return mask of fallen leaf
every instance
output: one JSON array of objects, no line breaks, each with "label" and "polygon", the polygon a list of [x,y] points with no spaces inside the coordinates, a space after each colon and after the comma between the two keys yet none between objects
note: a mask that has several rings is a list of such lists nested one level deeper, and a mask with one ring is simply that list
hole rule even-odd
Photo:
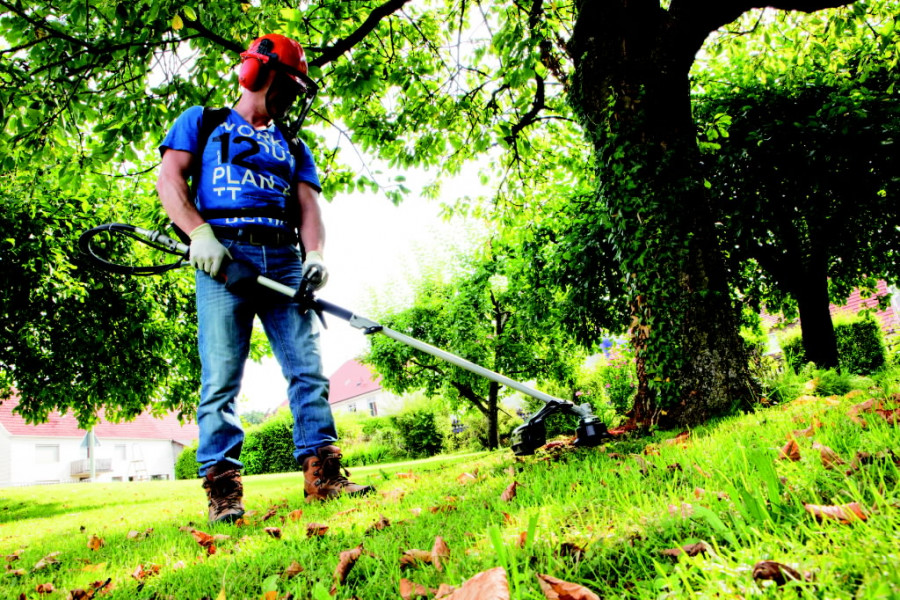
[{"label": "fallen leaf", "polygon": [[212,555],[216,553],[215,540],[213,536],[204,532],[195,529],[191,529],[190,532],[199,545],[207,549],[206,550],[208,555]]},{"label": "fallen leaf", "polygon": [[380,515],[380,518],[374,523],[368,527],[367,531],[380,531],[390,526],[390,522],[384,515]]},{"label": "fallen leaf", "polygon": [[423,509],[416,507],[418,508],[411,508],[410,511],[414,516],[418,516],[421,514],[422,510]]},{"label": "fallen leaf", "polygon": [[36,586],[36,592],[39,594],[48,594],[53,592],[54,588],[53,584],[48,582],[49,583],[41,583]]},{"label": "fallen leaf", "polygon": [[397,478],[402,479],[407,479],[416,480],[419,478],[418,477],[415,473],[411,472],[401,472],[395,474]]},{"label": "fallen leaf", "polygon": [[817,429],[821,428],[822,426],[821,422],[816,418],[814,417],[812,422],[809,427],[802,430],[793,430],[791,436],[794,437],[812,437]]},{"label": "fallen leaf", "polygon": [[301,509],[297,509],[293,511],[292,511],[287,515],[288,519],[295,521],[300,519],[302,516],[303,512]]},{"label": "fallen leaf", "polygon": [[276,539],[280,539],[282,536],[282,532],[281,528],[277,527],[265,527],[264,530],[267,534]]},{"label": "fallen leaf", "polygon": [[444,599],[450,596],[456,589],[455,587],[445,583],[441,583],[435,594],[434,600],[439,600]]},{"label": "fallen leaf", "polygon": [[874,412],[883,418],[884,418],[887,423],[891,425],[898,425],[900,422],[900,407],[895,409],[891,410],[876,409]]},{"label": "fallen leaf", "polygon": [[460,474],[456,479],[459,484],[462,485],[476,481],[477,478],[472,474],[467,472],[463,472],[465,473]]},{"label": "fallen leaf", "polygon": [[278,507],[277,506],[273,506],[265,513],[261,519],[263,522],[273,517],[277,514]]},{"label": "fallen leaf", "polygon": [[819,451],[823,466],[827,469],[832,469],[836,466],[846,464],[832,449],[817,442],[813,442],[812,448]]},{"label": "fallen leaf", "polygon": [[791,439],[784,447],[779,450],[779,459],[786,460],[797,461],[801,460],[799,446],[795,440]]},{"label": "fallen leaf", "polygon": [[413,600],[417,598],[427,598],[432,591],[420,584],[415,583],[405,578],[401,578],[399,587],[400,595],[403,600]]},{"label": "fallen leaf", "polygon": [[442,572],[443,568],[442,560],[449,558],[450,554],[450,550],[443,538],[440,536],[436,536],[434,544],[431,551],[431,560],[437,570]]},{"label": "fallen leaf", "polygon": [[153,528],[151,527],[142,532],[134,530],[129,531],[126,536],[127,539],[136,540],[136,539],[147,538],[153,532]]},{"label": "fallen leaf", "polygon": [[145,567],[143,564],[139,564],[131,575],[135,579],[140,581],[150,576],[157,575],[160,570],[160,565],[154,564],[150,564]]},{"label": "fallen leaf", "polygon": [[870,399],[861,403],[855,404],[848,409],[848,417],[854,422],[864,427],[866,426],[866,422],[857,415],[863,412],[870,412],[882,408],[881,403],[876,401],[875,399]]},{"label": "fallen leaf", "polygon": [[329,527],[327,525],[318,523],[309,523],[307,526],[307,537],[324,536],[327,531]]},{"label": "fallen leaf", "polygon": [[59,564],[59,561],[55,558],[61,553],[57,551],[48,554],[41,559],[36,563],[32,569],[32,571],[38,571],[43,569],[49,566]]},{"label": "fallen leaf", "polygon": [[440,596],[445,600],[509,600],[510,596],[506,572],[501,566],[477,574],[465,582],[448,596]]},{"label": "fallen leaf", "polygon": [[404,550],[400,558],[400,564],[401,568],[408,567],[414,567],[420,562],[428,563],[432,561],[432,553],[424,550],[416,549]]},{"label": "fallen leaf", "polygon": [[520,484],[514,480],[504,491],[501,495],[499,500],[503,501],[508,502],[515,498],[517,494],[517,488]]},{"label": "fallen leaf", "polygon": [[673,438],[665,440],[662,443],[665,445],[678,445],[682,447],[688,446],[690,442],[690,438],[691,434],[690,431],[683,431],[677,435]]},{"label": "fallen leaf", "polygon": [[803,504],[806,511],[821,521],[826,520],[837,520],[842,523],[848,523],[855,520],[860,520],[865,521],[867,516],[860,505],[856,502],[852,502],[844,505],[823,505]]},{"label": "fallen leaf", "polygon": [[290,565],[285,570],[281,575],[287,579],[291,579],[300,573],[304,570],[300,563],[296,561],[292,561]]},{"label": "fallen leaf", "polygon": [[683,554],[692,557],[702,554],[715,554],[711,546],[706,541],[701,541],[696,543],[674,548],[666,549],[659,552],[666,556],[677,557]]},{"label": "fallen leaf", "polygon": [[549,575],[539,574],[537,576],[542,591],[548,600],[600,600],[600,597],[586,588],[580,585],[564,581]]},{"label": "fallen leaf", "polygon": [[96,535],[91,535],[88,541],[87,546],[90,550],[94,551],[98,550],[104,546],[104,540]]},{"label": "fallen leaf", "polygon": [[584,548],[572,542],[563,542],[560,546],[558,554],[562,557],[570,558],[576,562],[580,561],[586,551]]},{"label": "fallen leaf", "polygon": [[800,581],[804,580],[798,571],[784,564],[772,561],[760,561],[754,565],[752,575],[755,581],[773,581],[780,586],[791,580]]},{"label": "fallen leaf", "polygon": [[81,570],[85,572],[99,572],[104,570],[107,566],[106,561],[101,563],[93,564],[88,564],[84,566]]},{"label": "fallen leaf", "polygon": [[362,543],[360,545],[352,549],[341,552],[339,556],[339,562],[333,574],[334,584],[332,591],[336,591],[337,586],[342,585],[345,581],[347,576],[354,565],[361,555],[363,548]]}]

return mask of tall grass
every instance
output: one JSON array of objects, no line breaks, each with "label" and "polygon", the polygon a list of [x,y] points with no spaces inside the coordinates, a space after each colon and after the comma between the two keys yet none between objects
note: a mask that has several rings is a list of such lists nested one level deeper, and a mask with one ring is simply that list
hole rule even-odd
[{"label": "tall grass", "polygon": [[[7,573],[0,575],[0,598],[38,597],[37,585],[51,583],[56,591],[41,597],[64,598],[72,591],[110,580],[112,588],[102,598],[154,599],[255,598],[398,598],[401,577],[434,589],[443,583],[457,586],[481,571],[500,566],[506,570],[512,598],[542,599],[536,574],[546,574],[585,586],[604,598],[900,598],[900,499],[898,463],[900,428],[873,412],[855,412],[850,408],[872,397],[893,408],[896,378],[884,377],[867,390],[832,399],[805,394],[795,401],[701,427],[673,441],[671,433],[618,441],[597,449],[551,448],[518,460],[509,450],[353,469],[352,480],[376,484],[379,494],[365,499],[341,499],[325,504],[304,504],[300,474],[246,476],[245,489],[250,525],[210,527],[205,520],[205,499],[197,481],[52,486],[0,490],[0,555],[8,556]],[[399,558],[408,549],[431,549],[437,535],[444,539],[452,552],[443,571],[427,564],[402,569]],[[868,518],[847,523],[816,520],[803,505],[841,505],[857,501]],[[753,579],[753,565],[767,559],[794,567],[804,578],[781,585]],[[362,545],[364,552],[334,596],[329,593],[341,552]],[[708,543],[708,552],[674,559],[663,552],[701,541]],[[198,544],[189,529],[222,535],[214,555]],[[831,448],[846,464],[827,469],[813,443]],[[780,450],[791,438],[797,442],[800,461],[778,459]],[[324,536],[306,536],[310,522],[329,526]],[[520,484],[512,501],[500,496],[514,481]],[[56,551],[53,565],[35,570],[41,559]],[[157,564],[158,574],[135,578],[138,566],[150,571]],[[93,535],[102,540],[102,547],[88,548]],[[279,539],[266,532],[265,527],[280,527]],[[289,577],[294,561],[304,570]],[[383,516],[390,525],[375,528]]]}]

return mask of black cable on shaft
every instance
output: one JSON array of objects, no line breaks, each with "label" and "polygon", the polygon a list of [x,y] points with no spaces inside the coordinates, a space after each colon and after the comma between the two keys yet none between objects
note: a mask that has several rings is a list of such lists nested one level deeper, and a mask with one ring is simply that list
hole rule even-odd
[{"label": "black cable on shaft", "polygon": [[[83,233],[79,238],[79,247],[83,254],[95,266],[105,271],[120,274],[142,276],[157,275],[182,266],[187,254],[182,250],[173,248],[173,245],[158,241],[156,238],[169,239],[156,233],[153,240],[137,231],[144,231],[132,225],[117,223],[107,223],[93,228]],[[92,245],[94,238],[102,234],[115,234],[129,237],[156,250],[180,257],[175,262],[159,265],[140,266],[128,265],[111,262],[97,254]]]}]

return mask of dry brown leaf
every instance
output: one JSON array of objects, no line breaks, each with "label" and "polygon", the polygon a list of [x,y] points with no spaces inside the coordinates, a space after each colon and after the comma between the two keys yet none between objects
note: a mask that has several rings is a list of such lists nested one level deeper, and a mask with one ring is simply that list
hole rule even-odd
[{"label": "dry brown leaf", "polygon": [[846,464],[832,449],[817,442],[813,442],[812,448],[819,451],[823,466],[827,469],[832,469],[836,466]]},{"label": "dry brown leaf", "polygon": [[281,528],[277,527],[265,527],[264,530],[267,534],[276,539],[280,539],[282,536],[282,532]]},{"label": "dry brown leaf", "polygon": [[798,571],[784,564],[772,561],[760,561],[754,565],[752,574],[755,581],[774,581],[778,586],[783,585],[788,581],[794,580],[799,581],[805,580]]},{"label": "dry brown leaf", "polygon": [[394,475],[399,479],[405,479],[418,480],[419,478],[415,473],[411,472],[401,472]]},{"label": "dry brown leaf", "polygon": [[402,500],[406,494],[405,490],[397,489],[387,491],[385,492],[381,492],[381,496],[387,500],[394,500],[398,501]]},{"label": "dry brown leaf", "polygon": [[791,437],[812,437],[817,429],[821,428],[822,424],[818,418],[814,417],[811,424],[807,428],[800,430],[796,430],[792,431]]},{"label": "dry brown leaf", "polygon": [[405,578],[401,578],[399,587],[400,595],[403,600],[413,600],[417,598],[427,598],[433,590],[430,590],[424,586],[413,582]]},{"label": "dry brown leaf", "polygon": [[380,531],[390,526],[390,522],[384,515],[380,515],[380,518],[367,529],[367,531]]},{"label": "dry brown leaf", "polygon": [[520,484],[514,480],[504,491],[500,496],[500,500],[503,501],[508,502],[515,498],[517,493],[517,488]]},{"label": "dry brown leaf", "polygon": [[849,523],[856,520],[866,521],[867,515],[857,501],[843,505],[823,505],[803,504],[806,511],[821,521],[828,520],[837,520],[842,523]]},{"label": "dry brown leaf", "polygon": [[600,597],[583,586],[558,579],[549,575],[539,574],[537,576],[542,591],[548,600],[600,600]]},{"label": "dry brown leaf", "polygon": [[442,572],[443,568],[443,561],[449,558],[450,554],[450,550],[444,539],[440,536],[436,536],[431,552],[431,560],[437,570]]},{"label": "dry brown leaf", "polygon": [[848,410],[848,415],[851,420],[864,427],[866,426],[866,422],[857,415],[863,412],[872,412],[882,408],[881,403],[874,399],[870,399],[852,406]]},{"label": "dry brown leaf", "polygon": [[103,547],[105,543],[103,539],[95,535],[91,535],[88,541],[87,546],[90,550],[94,551],[98,550]]},{"label": "dry brown leaf", "polygon": [[132,540],[146,538],[153,532],[153,528],[151,527],[142,532],[134,530],[129,531],[125,538]]},{"label": "dry brown leaf", "polygon": [[519,533],[519,535],[517,539],[517,545],[519,548],[523,548],[526,546],[527,542],[527,531],[524,531]]},{"label": "dry brown leaf", "polygon": [[160,565],[154,564],[145,565],[139,564],[131,575],[135,579],[140,581],[150,576],[157,575],[160,570]]},{"label": "dry brown leaf", "polygon": [[278,506],[273,506],[265,513],[261,519],[264,522],[273,517],[277,514]]},{"label": "dry brown leaf", "polygon": [[580,561],[586,551],[586,549],[572,542],[564,542],[560,544],[558,554],[560,557],[569,558],[576,562]]},{"label": "dry brown leaf", "polygon": [[476,481],[476,476],[467,472],[463,472],[465,473],[460,474],[456,479],[459,484],[462,485]]},{"label": "dry brown leaf", "polygon": [[674,548],[662,550],[660,553],[666,556],[677,557],[683,554],[692,557],[701,554],[715,554],[711,546],[706,541],[701,541],[696,543]]},{"label": "dry brown leaf", "polygon": [[414,508],[411,508],[410,511],[414,516],[418,516],[421,514],[422,510],[422,508],[418,507]]},{"label": "dry brown leaf", "polygon": [[416,549],[404,550],[400,558],[400,564],[401,568],[408,567],[414,567],[420,562],[428,563],[432,561],[432,553],[424,550]]},{"label": "dry brown leaf", "polygon": [[501,566],[477,574],[465,582],[448,596],[439,596],[444,600],[510,600],[510,595],[506,572]]},{"label": "dry brown leaf", "polygon": [[303,513],[302,509],[297,509],[288,513],[287,517],[288,519],[293,521],[300,520],[300,517],[301,519]]},{"label": "dry brown leaf", "polygon": [[702,476],[706,478],[710,478],[711,474],[707,472],[698,465],[696,464],[692,464],[693,468]]},{"label": "dry brown leaf", "polygon": [[215,538],[211,535],[195,529],[191,529],[190,532],[199,545],[206,548],[208,556],[216,553]]},{"label": "dry brown leaf", "polygon": [[307,537],[324,536],[327,531],[329,527],[327,525],[318,523],[309,523],[307,526]]},{"label": "dry brown leaf", "polygon": [[300,563],[296,561],[292,561],[290,565],[285,570],[282,574],[283,578],[289,579],[293,578],[304,570]]},{"label": "dry brown leaf", "polygon": [[36,563],[32,569],[32,571],[38,571],[43,569],[51,565],[58,564],[59,562],[56,558],[61,552],[57,551],[48,554],[41,559]]},{"label": "dry brown leaf", "polygon": [[784,460],[798,461],[801,460],[799,446],[795,440],[791,439],[786,445],[779,450],[779,459]]},{"label": "dry brown leaf", "polygon": [[884,418],[887,423],[891,425],[898,425],[900,422],[900,408],[896,408],[892,410],[876,409],[874,412],[883,418]]},{"label": "dry brown leaf", "polygon": [[48,582],[49,583],[41,583],[36,586],[36,592],[39,594],[48,594],[54,592],[54,587],[52,583]]},{"label": "dry brown leaf", "polygon": [[349,550],[342,551],[339,556],[339,562],[333,574],[334,584],[332,590],[336,590],[336,588],[344,583],[348,574],[361,555],[363,550],[362,543],[360,545]]},{"label": "dry brown leaf", "polygon": [[446,598],[450,596],[456,589],[455,587],[445,583],[441,583],[434,596],[434,600],[441,600]]},{"label": "dry brown leaf", "polygon": [[673,438],[665,440],[662,443],[665,445],[674,445],[682,447],[687,447],[690,443],[690,438],[691,434],[690,431],[683,431],[677,435]]}]

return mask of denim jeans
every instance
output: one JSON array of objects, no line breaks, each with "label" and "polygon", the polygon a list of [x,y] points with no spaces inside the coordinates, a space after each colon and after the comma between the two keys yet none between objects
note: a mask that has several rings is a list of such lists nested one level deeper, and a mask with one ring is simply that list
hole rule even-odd
[{"label": "denim jeans", "polygon": [[[260,287],[252,294],[240,297],[226,290],[224,284],[217,282],[200,269],[195,272],[199,349],[202,367],[200,404],[198,408],[199,442],[197,453],[200,476],[216,463],[229,463],[241,469],[240,452],[245,436],[235,409],[249,347],[254,316],[258,315],[286,380],[288,397],[293,419],[294,457],[299,461],[312,454],[320,447],[334,443],[337,438],[333,417],[328,402],[328,380],[322,373],[318,327],[311,310],[302,315],[298,305],[282,294]],[[269,247],[229,240],[221,240],[233,258],[254,265],[260,274],[294,288],[298,286],[301,278],[302,266],[299,250],[291,246]]]}]

